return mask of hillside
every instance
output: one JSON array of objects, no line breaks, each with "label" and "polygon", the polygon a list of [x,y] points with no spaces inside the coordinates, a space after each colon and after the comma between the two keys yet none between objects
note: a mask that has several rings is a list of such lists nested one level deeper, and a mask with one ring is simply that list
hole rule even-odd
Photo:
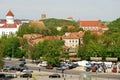
[{"label": "hillside", "polygon": [[68,26],[72,26],[70,25],[77,27],[78,27],[78,23],[74,21],[72,21],[61,19],[50,18],[48,19],[40,20],[43,21],[46,27],[54,27],[63,26],[61,27]]},{"label": "hillside", "polygon": [[120,18],[119,18],[111,22],[109,23],[111,24],[108,24],[109,27],[112,32],[120,32]]}]

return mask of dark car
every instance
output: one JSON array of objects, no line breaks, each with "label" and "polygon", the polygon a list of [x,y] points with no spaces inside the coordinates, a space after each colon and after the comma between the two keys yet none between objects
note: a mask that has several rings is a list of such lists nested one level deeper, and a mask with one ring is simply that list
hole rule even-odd
[{"label": "dark car", "polygon": [[61,66],[60,66],[55,69],[59,70],[62,70],[69,69],[69,66],[65,65]]},{"label": "dark car", "polygon": [[22,61],[19,66],[22,67],[24,67],[26,63],[25,61]]},{"label": "dark car", "polygon": [[32,78],[32,74],[30,73],[23,73],[25,74],[20,75],[20,77],[27,78]]},{"label": "dark car", "polygon": [[21,58],[20,57],[19,61],[25,61],[25,59]]},{"label": "dark car", "polygon": [[46,69],[53,69],[54,67],[50,65],[46,66]]},{"label": "dark car", "polygon": [[8,72],[10,70],[10,66],[4,66],[3,68],[3,72]]},{"label": "dark car", "polygon": [[5,74],[4,73],[0,73],[0,80],[5,78]]},{"label": "dark car", "polygon": [[49,78],[58,78],[62,77],[58,74],[53,74],[49,75]]},{"label": "dark car", "polygon": [[75,68],[79,66],[78,64],[73,64],[69,66],[69,69],[71,69]]}]

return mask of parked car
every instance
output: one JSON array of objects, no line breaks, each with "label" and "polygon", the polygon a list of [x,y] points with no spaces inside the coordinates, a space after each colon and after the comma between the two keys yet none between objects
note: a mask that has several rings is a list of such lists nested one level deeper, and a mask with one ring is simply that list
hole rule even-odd
[{"label": "parked car", "polygon": [[95,66],[94,66],[91,68],[92,72],[96,72],[96,70],[97,70]]},{"label": "parked car", "polygon": [[26,69],[21,72],[25,73],[33,73],[33,71],[31,70]]},{"label": "parked car", "polygon": [[26,63],[25,61],[22,61],[19,66],[22,67],[24,67]]},{"label": "parked car", "polygon": [[21,72],[25,71],[23,70],[28,70],[28,67],[26,66],[22,66],[24,67],[19,67],[17,70]]},{"label": "parked car", "polygon": [[117,73],[117,69],[114,69],[113,67],[112,71],[113,73]]},{"label": "parked car", "polygon": [[69,69],[71,69],[75,68],[79,66],[78,64],[73,64],[69,66]]},{"label": "parked car", "polygon": [[20,58],[19,61],[25,61],[25,59],[24,58]]},{"label": "parked car", "polygon": [[25,78],[32,78],[32,74],[30,73],[23,73],[25,74],[21,74],[20,77]]},{"label": "parked car", "polygon": [[5,74],[4,73],[0,73],[0,80],[4,78],[5,78]]},{"label": "parked car", "polygon": [[52,74],[48,76],[50,77],[48,78],[60,78],[61,77],[60,74]]},{"label": "parked car", "polygon": [[10,66],[4,66],[3,68],[3,72],[8,72],[10,70]]},{"label": "parked car", "polygon": [[85,69],[86,72],[90,72],[92,68],[91,66],[86,66]]},{"label": "parked car", "polygon": [[47,66],[47,61],[43,61],[39,63],[38,66],[38,67],[43,66],[43,67]]},{"label": "parked car", "polygon": [[10,61],[12,59],[9,57],[5,57],[4,60]]},{"label": "parked car", "polygon": [[54,67],[50,65],[46,66],[46,69],[53,69]]},{"label": "parked car", "polygon": [[59,70],[62,70],[69,69],[69,66],[65,65],[61,66],[60,66],[55,69]]},{"label": "parked car", "polygon": [[92,67],[92,65],[90,64],[86,64],[85,69],[86,73],[87,72],[91,71]]},{"label": "parked car", "polygon": [[7,79],[8,78],[17,78],[17,74],[13,73],[10,73],[5,75]]}]

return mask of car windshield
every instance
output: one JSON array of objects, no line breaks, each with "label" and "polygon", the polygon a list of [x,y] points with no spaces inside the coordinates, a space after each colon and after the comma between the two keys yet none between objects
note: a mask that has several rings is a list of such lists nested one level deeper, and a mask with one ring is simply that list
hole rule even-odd
[{"label": "car windshield", "polygon": [[3,68],[10,68],[10,66],[6,66]]}]

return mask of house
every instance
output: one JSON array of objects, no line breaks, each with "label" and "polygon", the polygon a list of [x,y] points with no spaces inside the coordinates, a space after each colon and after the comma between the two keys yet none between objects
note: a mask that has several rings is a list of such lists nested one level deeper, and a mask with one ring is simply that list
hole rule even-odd
[{"label": "house", "polygon": [[65,42],[65,46],[69,47],[70,48],[75,48],[79,46],[81,44],[83,44],[82,38],[84,34],[84,32],[80,32],[82,31],[78,32],[68,33],[64,33],[66,34],[62,36],[62,40],[66,41]]},{"label": "house", "polygon": [[82,20],[84,21],[79,21],[79,24],[80,28],[81,28],[86,31],[89,30],[93,32],[104,32],[108,30],[110,29],[106,26],[102,26],[101,23],[101,21],[99,20],[92,20],[94,21],[88,20],[90,21]]},{"label": "house", "polygon": [[16,34],[16,33],[18,30],[21,24],[21,22],[19,21],[14,21],[14,13],[13,15],[12,11],[8,11],[8,13],[6,15],[6,20],[2,21],[0,21],[0,36],[5,35]]}]

